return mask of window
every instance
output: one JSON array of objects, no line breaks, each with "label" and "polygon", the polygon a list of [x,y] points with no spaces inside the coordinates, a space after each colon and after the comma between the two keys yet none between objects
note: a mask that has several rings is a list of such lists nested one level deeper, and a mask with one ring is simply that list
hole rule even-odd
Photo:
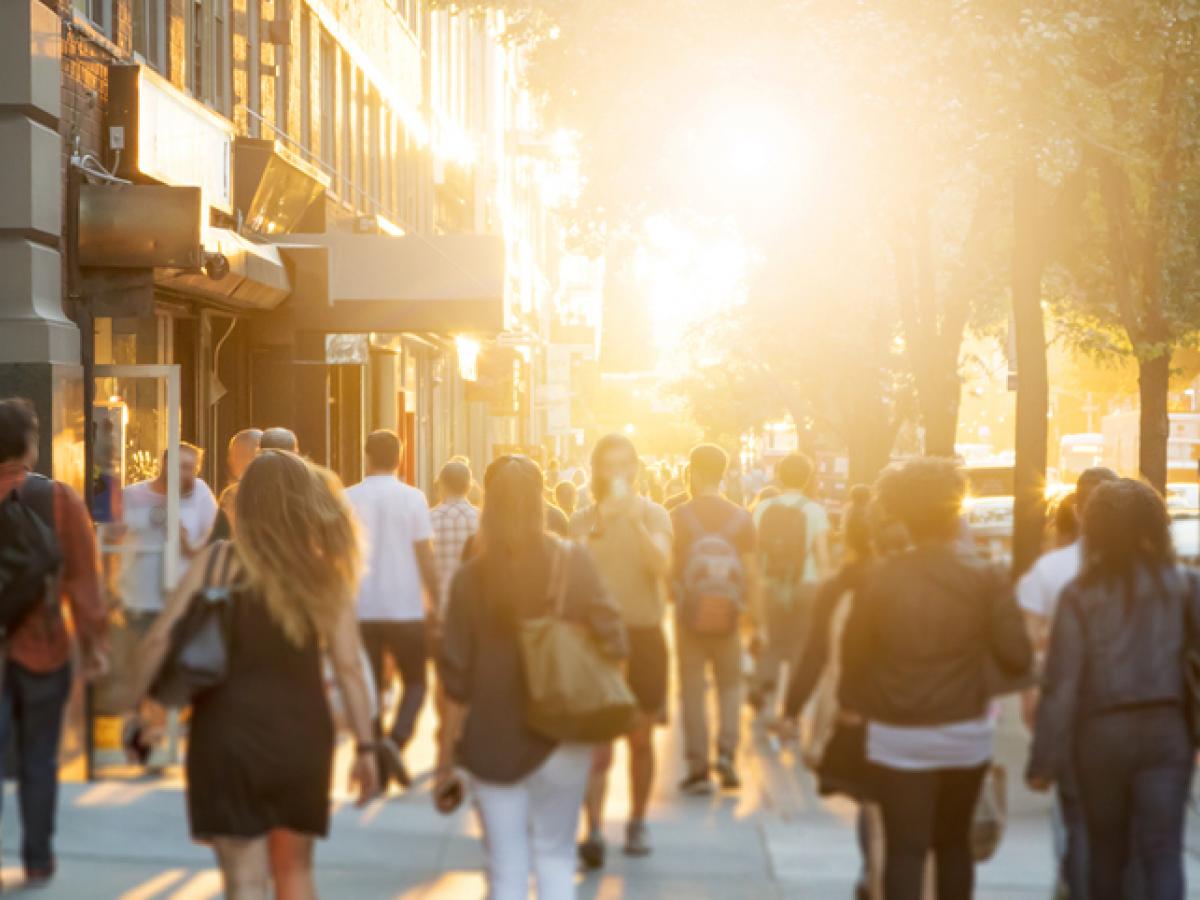
[{"label": "window", "polygon": [[329,168],[336,167],[335,150],[336,122],[336,59],[334,45],[329,35],[322,29],[320,36],[319,59],[319,82],[320,100],[319,123],[320,159],[322,166]]},{"label": "window", "polygon": [[277,132],[280,136],[290,136],[289,111],[289,57],[288,48],[284,45],[275,45],[276,60],[275,71],[275,121]]},{"label": "window", "polygon": [[228,0],[190,0],[191,15],[188,22],[189,66],[188,84],[193,95],[222,114],[229,116],[230,77],[229,64],[230,34],[228,24]]},{"label": "window", "polygon": [[247,9],[247,92],[246,105],[252,114],[248,116],[250,136],[257,138],[261,136],[261,120],[262,113],[261,104],[261,0],[248,0]]},{"label": "window", "polygon": [[132,0],[131,19],[133,50],[143,58],[147,63],[160,72],[166,72],[166,19],[165,0]]},{"label": "window", "polygon": [[360,209],[367,210],[370,204],[369,155],[369,148],[371,137],[369,133],[367,113],[367,95],[368,89],[364,74],[358,71],[356,80],[355,103],[356,120],[355,125],[355,139],[357,150],[355,171],[358,193],[356,204]]},{"label": "window", "polygon": [[311,26],[311,17],[307,6],[302,6],[300,24],[300,143],[306,156],[311,155],[312,145],[312,114],[311,81],[312,75]]},{"label": "window", "polygon": [[343,186],[342,194],[344,199],[353,203],[352,120],[352,89],[353,69],[347,54],[340,54],[341,94],[340,108],[341,130],[339,148],[337,156],[337,166],[341,174]]},{"label": "window", "polygon": [[104,34],[111,37],[113,32],[113,0],[72,0],[73,9],[87,18]]},{"label": "window", "polygon": [[384,207],[381,189],[381,170],[385,144],[381,130],[380,102],[378,93],[371,87],[368,94],[368,118],[369,138],[368,147],[371,203],[375,212],[382,212]]}]

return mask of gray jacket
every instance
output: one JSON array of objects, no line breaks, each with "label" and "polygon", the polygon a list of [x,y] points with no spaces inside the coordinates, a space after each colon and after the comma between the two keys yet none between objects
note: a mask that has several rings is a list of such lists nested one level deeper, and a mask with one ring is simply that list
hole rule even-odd
[{"label": "gray jacket", "polygon": [[1140,567],[1126,580],[1083,575],[1065,587],[1054,619],[1028,774],[1052,779],[1060,777],[1073,756],[1076,725],[1083,719],[1116,710],[1147,706],[1177,705],[1183,715],[1187,699],[1183,657],[1189,647],[1200,647],[1200,581],[1196,572],[1168,566],[1156,570]]}]

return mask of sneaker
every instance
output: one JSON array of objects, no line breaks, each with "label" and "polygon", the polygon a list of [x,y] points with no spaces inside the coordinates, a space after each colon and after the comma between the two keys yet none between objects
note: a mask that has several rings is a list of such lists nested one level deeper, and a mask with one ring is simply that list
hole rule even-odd
[{"label": "sneaker", "polygon": [[652,849],[648,840],[648,834],[645,822],[629,822],[626,831],[626,839],[623,852],[628,856],[635,857],[644,857],[650,855]]},{"label": "sneaker", "polygon": [[603,868],[605,861],[606,846],[603,838],[598,835],[592,835],[578,845],[578,856],[584,871],[593,871]]},{"label": "sneaker", "polygon": [[407,789],[411,784],[411,777],[404,763],[400,749],[393,739],[385,738],[379,742],[379,746],[386,764],[386,772],[380,774],[393,780],[402,788]]},{"label": "sneaker", "polygon": [[50,866],[42,868],[25,868],[24,888],[28,889],[37,889],[47,887],[53,879],[55,875],[55,867],[52,863]]},{"label": "sneaker", "polygon": [[721,786],[723,790],[738,790],[741,786],[741,781],[735,769],[732,760],[725,758],[721,758],[718,762],[716,770]]},{"label": "sneaker", "polygon": [[696,796],[712,794],[712,784],[707,769],[691,773],[679,783],[678,788],[682,794]]}]

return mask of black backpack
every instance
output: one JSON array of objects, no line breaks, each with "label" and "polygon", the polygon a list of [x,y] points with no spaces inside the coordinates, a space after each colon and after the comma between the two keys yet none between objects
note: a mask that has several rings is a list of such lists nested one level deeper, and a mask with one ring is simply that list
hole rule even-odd
[{"label": "black backpack", "polygon": [[0,502],[0,638],[9,634],[42,603],[56,603],[55,589],[62,564],[62,557],[55,530],[54,499],[54,482],[40,475],[29,475],[20,488],[12,492]]},{"label": "black backpack", "polygon": [[806,503],[799,507],[777,500],[767,502],[759,522],[758,541],[764,576],[783,582],[797,582],[802,580],[807,562],[808,546]]}]

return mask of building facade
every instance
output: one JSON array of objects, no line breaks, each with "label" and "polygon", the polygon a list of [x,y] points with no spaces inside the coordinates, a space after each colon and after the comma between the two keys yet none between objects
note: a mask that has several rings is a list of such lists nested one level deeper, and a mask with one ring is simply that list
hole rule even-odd
[{"label": "building facade", "polygon": [[[469,456],[478,473],[495,453],[519,450],[543,458],[565,452],[572,437],[570,352],[553,346],[564,302],[565,232],[556,209],[570,199],[571,153],[540,131],[536,105],[523,87],[520,54],[502,40],[501,14],[465,15],[418,0],[9,0],[0,6],[0,247],[0,393],[34,399],[44,422],[42,468],[78,487],[91,503],[115,605],[131,551],[120,489],[158,474],[163,457],[183,440],[207,449],[202,476],[217,491],[227,482],[223,447],[240,428],[284,425],[298,432],[301,451],[352,483],[362,475],[362,439],[374,428],[393,428],[406,439],[406,479],[431,493],[439,465],[453,454]],[[177,477],[167,468],[166,530],[154,548],[168,586],[187,563],[180,540]]]}]

